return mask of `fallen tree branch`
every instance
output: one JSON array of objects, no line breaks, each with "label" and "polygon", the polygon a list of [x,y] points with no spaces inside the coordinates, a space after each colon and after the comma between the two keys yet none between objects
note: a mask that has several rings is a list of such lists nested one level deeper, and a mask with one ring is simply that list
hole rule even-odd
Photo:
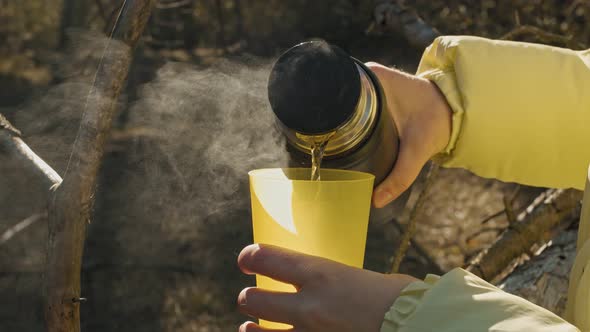
[{"label": "fallen tree branch", "polygon": [[560,316],[564,314],[568,293],[568,282],[569,276],[574,260],[576,252],[576,244],[577,230],[569,230],[561,233],[555,238],[551,242],[550,246],[539,255],[534,257],[514,270],[506,279],[499,283],[499,287],[506,291],[519,296],[538,305],[543,307]]},{"label": "fallen tree branch", "polygon": [[543,244],[549,241],[556,232],[567,223],[571,222],[579,215],[580,201],[582,197],[582,192],[573,189],[561,190],[550,189],[541,195],[522,213],[518,216],[517,221],[513,223],[503,232],[492,246],[481,253],[467,266],[467,270],[489,281],[493,279],[510,266],[513,261],[524,254],[530,253],[532,247],[537,244]]},{"label": "fallen tree branch", "polygon": [[88,95],[79,130],[75,140],[63,181],[54,194],[49,206],[49,236],[45,275],[45,315],[47,330],[51,332],[80,332],[80,300],[80,279],[86,226],[90,219],[97,176],[115,111],[118,98],[125,83],[132,57],[132,51],[144,29],[153,6],[153,0],[124,0],[111,34],[112,39],[108,41],[95,76],[95,81]]},{"label": "fallen tree branch", "polygon": [[20,131],[15,128],[1,113],[0,116],[0,151],[4,151],[17,158],[21,161],[23,165],[29,169],[33,173],[39,176],[45,184],[52,190],[53,190],[62,183],[62,179],[56,171],[52,168],[40,157],[22,140]]},{"label": "fallen tree branch", "polygon": [[44,212],[42,213],[37,213],[32,215],[28,217],[11,227],[3,233],[0,237],[0,245],[5,243],[18,233],[36,222],[45,219],[48,213]]}]

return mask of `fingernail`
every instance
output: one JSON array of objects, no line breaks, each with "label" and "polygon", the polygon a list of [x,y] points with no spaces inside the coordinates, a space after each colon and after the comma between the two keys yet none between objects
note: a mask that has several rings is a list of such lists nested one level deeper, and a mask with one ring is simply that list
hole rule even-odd
[{"label": "fingernail", "polygon": [[246,329],[248,322],[246,322],[242,324],[239,327],[239,332],[245,332],[246,330]]},{"label": "fingernail", "polygon": [[239,293],[238,297],[238,301],[237,301],[239,306],[245,306],[247,303],[246,296],[246,292],[247,292],[249,288],[245,288]]},{"label": "fingernail", "polygon": [[381,206],[383,206],[390,202],[393,198],[392,194],[387,190],[383,189],[378,189],[375,194],[375,197],[376,205]]}]

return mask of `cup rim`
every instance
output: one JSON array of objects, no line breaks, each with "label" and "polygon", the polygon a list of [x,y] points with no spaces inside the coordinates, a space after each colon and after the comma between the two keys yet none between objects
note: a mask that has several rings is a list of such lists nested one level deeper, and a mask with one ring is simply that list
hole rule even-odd
[{"label": "cup rim", "polygon": [[[329,183],[331,182],[336,183],[340,183],[344,182],[348,183],[353,182],[362,182],[372,180],[376,177],[370,173],[352,170],[347,170],[328,168],[322,168],[321,171],[324,172],[347,174],[357,176],[357,178],[351,179],[346,179],[319,181],[313,181],[310,179],[287,179],[287,181],[292,182],[316,182]],[[309,170],[311,173],[311,168],[295,167],[278,167],[276,168],[264,168],[252,170],[248,172],[249,177],[258,176],[265,180],[276,181],[285,181],[285,179],[278,178],[270,171],[287,170],[295,171],[304,170]],[[265,177],[264,173],[268,173]]]}]

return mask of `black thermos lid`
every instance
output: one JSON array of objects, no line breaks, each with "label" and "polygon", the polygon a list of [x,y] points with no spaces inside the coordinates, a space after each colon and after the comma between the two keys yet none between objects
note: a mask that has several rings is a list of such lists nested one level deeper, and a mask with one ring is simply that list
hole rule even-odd
[{"label": "black thermos lid", "polygon": [[361,86],[360,79],[355,60],[338,47],[322,41],[312,41],[296,45],[282,54],[274,65],[270,74],[268,85],[268,96],[272,109],[280,121],[287,127],[304,134],[315,135],[332,131],[349,119],[354,112],[359,98]]}]

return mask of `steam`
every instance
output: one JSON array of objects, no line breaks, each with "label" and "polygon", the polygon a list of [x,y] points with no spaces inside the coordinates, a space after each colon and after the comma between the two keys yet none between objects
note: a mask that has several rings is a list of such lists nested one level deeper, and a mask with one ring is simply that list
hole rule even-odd
[{"label": "steam", "polygon": [[[167,210],[189,209],[178,202],[189,200],[196,213],[184,212],[187,219],[200,220],[229,206],[242,208],[249,203],[249,196],[237,192],[247,187],[247,171],[258,168],[287,166],[287,156],[282,135],[277,129],[267,96],[267,81],[272,61],[246,57],[238,59],[223,60],[211,66],[205,67],[187,63],[169,62],[159,68],[151,81],[138,86],[135,99],[126,103],[127,96],[123,94],[119,102],[119,109],[129,115],[121,131],[138,129],[149,134],[122,143],[129,162],[145,172],[138,183],[129,184],[127,195],[161,203],[168,200]],[[96,68],[107,42],[106,38],[95,33],[74,31],[71,39],[76,41],[70,48],[66,57],[55,64],[55,72],[62,83],[52,87],[34,101],[16,113],[17,125],[23,129],[28,139],[60,174],[64,174],[67,160],[81,120],[86,117],[83,113]],[[119,53],[116,49],[109,52],[117,57]],[[112,43],[111,48],[124,46]],[[129,75],[133,81],[133,72]]]},{"label": "steam", "polygon": [[163,159],[172,173],[163,178],[162,170],[146,161],[145,166],[150,169],[148,182],[154,186],[151,190],[160,193],[176,183],[184,193],[192,198],[190,203],[199,207],[200,212],[190,217],[206,217],[230,206],[238,206],[249,197],[236,196],[247,182],[247,172],[255,168],[285,166],[287,161],[281,136],[275,126],[273,113],[269,108],[266,96],[266,84],[269,66],[258,64],[252,61],[247,65],[234,61],[223,61],[213,67],[201,69],[182,63],[168,63],[159,70],[154,80],[141,87],[138,100],[130,109],[129,127],[136,126],[154,128],[162,139],[153,140],[154,149],[148,158]]},{"label": "steam", "polygon": [[[132,134],[109,142],[100,175],[93,220],[88,229],[84,261],[85,266],[108,266],[88,273],[82,289],[90,304],[83,307],[83,322],[103,330],[152,328],[160,324],[163,330],[183,330],[174,323],[190,324],[196,310],[218,310],[218,314],[232,312],[237,292],[246,284],[235,265],[236,253],[246,244],[252,241],[248,173],[251,169],[287,166],[288,160],[282,136],[275,126],[275,119],[268,102],[266,90],[271,61],[252,58],[223,60],[209,67],[170,62],[160,67],[149,82],[136,87],[137,94],[131,98],[123,94],[119,101],[119,110],[127,114],[123,127],[115,121],[115,130]],[[67,56],[54,62],[58,83],[16,110],[12,110],[9,116],[33,149],[63,176],[97,66],[107,39],[96,34],[76,32],[73,40],[77,40]],[[44,193],[28,179],[8,176],[2,179],[1,186],[5,188],[21,188],[9,191],[11,206],[1,205],[0,212],[8,211],[6,222],[25,218],[32,212],[44,209]],[[46,228],[32,239],[24,233],[0,258],[1,265],[9,269],[26,261],[34,271],[41,269],[45,255]],[[18,281],[8,288],[24,289],[6,303],[28,301],[27,307],[40,309],[41,298],[24,296],[27,292],[38,294],[39,281],[24,285]],[[129,269],[119,278],[120,264],[135,266],[184,266],[198,270],[197,277],[164,270],[165,277],[156,270]],[[37,330],[42,324],[42,313],[15,309],[14,314],[21,330]],[[216,301],[195,309],[195,288]],[[0,167],[7,175],[19,172],[14,165],[6,163]],[[141,68],[141,62],[130,74],[130,83],[135,81]],[[185,318],[178,315],[178,307],[188,314]],[[167,289],[171,277],[176,282]],[[215,277],[217,282],[202,281]],[[128,298],[136,299],[130,307]],[[108,309],[89,312],[98,307]],[[40,203],[33,206],[31,200]]]}]

